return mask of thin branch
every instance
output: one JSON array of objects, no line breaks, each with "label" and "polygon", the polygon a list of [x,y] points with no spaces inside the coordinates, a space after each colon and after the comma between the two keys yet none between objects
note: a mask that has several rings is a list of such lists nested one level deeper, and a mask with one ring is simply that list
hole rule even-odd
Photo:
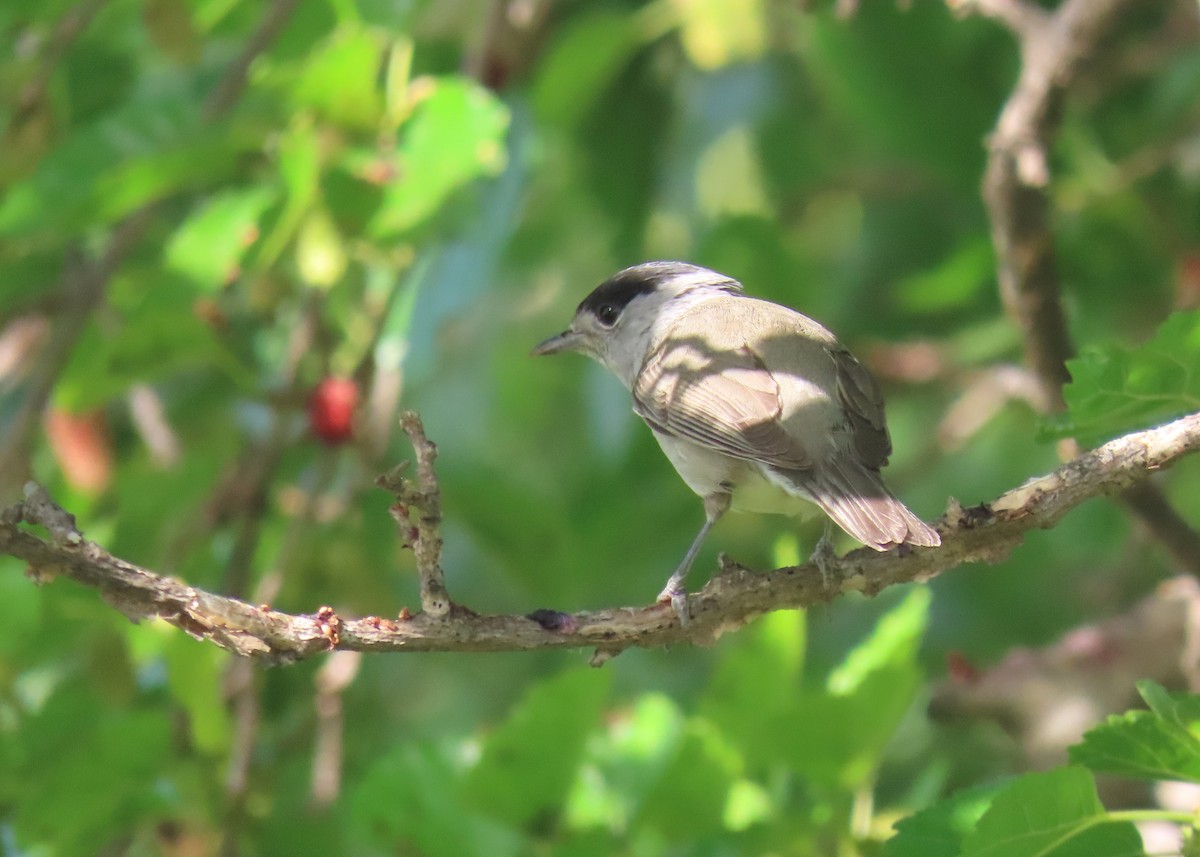
[{"label": "thin branch", "polygon": [[[25,501],[0,511],[0,552],[25,560],[39,579],[57,573],[99,590],[109,602],[133,618],[158,617],[235,652],[273,663],[288,663],[334,649],[357,651],[510,651],[549,648],[596,647],[602,659],[629,647],[654,647],[685,642],[704,644],[766,612],[827,602],[848,590],[874,594],[894,584],[926,580],[966,562],[999,562],[1021,543],[1027,530],[1052,528],[1064,515],[1089,498],[1117,493],[1200,448],[1199,412],[1150,430],[1133,433],[1112,441],[1010,491],[991,503],[962,509],[955,503],[939,525],[943,540],[941,548],[880,553],[863,547],[819,569],[813,564],[756,573],[728,561],[702,590],[690,596],[691,622],[683,629],[668,604],[569,614],[538,610],[533,616],[479,614],[455,605],[443,616],[423,613],[394,620],[378,617],[344,620],[327,606],[310,615],[292,615],[210,593],[121,560],[81,536],[71,516],[55,504],[40,486],[29,484]],[[50,535],[42,539],[18,525],[23,522],[44,526]]]},{"label": "thin branch", "polygon": [[310,785],[310,794],[314,805],[323,808],[330,806],[337,800],[341,787],[344,730],[343,697],[345,691],[357,676],[362,658],[359,652],[337,652],[327,659],[314,678],[315,695],[314,702],[317,717],[316,736],[313,751],[313,764]]},{"label": "thin branch", "polygon": [[1036,29],[1045,27],[1049,20],[1049,13],[1028,0],[947,0],[947,5],[958,15],[977,14],[998,20],[1022,39],[1028,38],[1030,33]]},{"label": "thin branch", "polygon": [[395,494],[397,501],[389,510],[399,526],[406,545],[414,550],[420,580],[420,595],[423,613],[444,617],[451,609],[452,603],[445,585],[441,562],[442,540],[440,535],[441,509],[440,491],[434,465],[437,457],[437,447],[426,437],[420,417],[410,410],[401,415],[400,423],[412,443],[417,459],[417,484],[400,476],[408,464],[403,463],[377,479],[377,485]]},{"label": "thin branch", "polygon": [[212,121],[228,113],[240,98],[247,84],[249,70],[255,59],[273,43],[289,20],[299,4],[299,0],[275,0],[267,10],[257,29],[249,38],[205,103],[202,114],[206,121]]},{"label": "thin branch", "polygon": [[65,57],[71,47],[109,0],[85,0],[68,9],[56,23],[39,61],[37,72],[21,89],[16,101],[16,114],[13,125],[18,125],[37,109],[45,100],[55,70]]}]

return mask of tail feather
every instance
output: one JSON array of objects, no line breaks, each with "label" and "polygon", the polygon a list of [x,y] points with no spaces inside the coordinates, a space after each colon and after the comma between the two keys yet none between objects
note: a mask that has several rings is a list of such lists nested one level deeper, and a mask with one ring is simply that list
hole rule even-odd
[{"label": "tail feather", "polygon": [[[800,489],[815,502],[844,530],[856,539],[877,550],[884,551],[901,544],[934,547],[942,544],[939,533],[920,519],[887,489],[878,473],[852,463],[833,461],[819,472],[807,472]],[[798,474],[789,474],[796,483]]]}]

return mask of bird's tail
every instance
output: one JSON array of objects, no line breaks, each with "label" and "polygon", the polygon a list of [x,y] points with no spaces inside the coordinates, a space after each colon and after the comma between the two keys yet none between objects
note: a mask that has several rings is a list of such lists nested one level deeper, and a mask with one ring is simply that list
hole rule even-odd
[{"label": "bird's tail", "polygon": [[789,474],[800,489],[846,532],[868,546],[884,552],[900,544],[931,547],[942,544],[939,533],[920,519],[887,489],[878,473],[853,463],[832,461],[819,471],[806,471],[801,481],[797,472]]}]

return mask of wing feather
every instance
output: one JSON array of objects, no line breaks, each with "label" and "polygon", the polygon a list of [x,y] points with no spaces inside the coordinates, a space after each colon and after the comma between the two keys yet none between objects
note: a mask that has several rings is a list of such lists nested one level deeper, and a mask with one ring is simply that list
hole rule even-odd
[{"label": "wing feather", "polygon": [[656,429],[736,458],[755,461],[789,469],[804,469],[813,465],[810,457],[779,422],[782,410],[778,383],[756,355],[746,346],[730,350],[701,350],[685,339],[666,342],[652,353],[639,372],[633,389],[634,411]]},{"label": "wing feather", "polygon": [[886,464],[892,450],[890,436],[886,426],[883,397],[873,377],[846,349],[840,347],[833,352],[836,370],[837,397],[850,421],[851,435],[854,451],[861,463],[872,469],[878,470]]}]

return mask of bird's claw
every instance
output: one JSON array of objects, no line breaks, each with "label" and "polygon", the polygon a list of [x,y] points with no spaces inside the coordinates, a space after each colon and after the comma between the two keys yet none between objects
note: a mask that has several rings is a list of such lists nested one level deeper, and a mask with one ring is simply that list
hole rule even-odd
[{"label": "bird's claw", "polygon": [[658,595],[657,603],[670,603],[673,611],[679,620],[681,625],[686,627],[690,620],[690,615],[687,592],[682,587],[676,588],[669,586]]}]

